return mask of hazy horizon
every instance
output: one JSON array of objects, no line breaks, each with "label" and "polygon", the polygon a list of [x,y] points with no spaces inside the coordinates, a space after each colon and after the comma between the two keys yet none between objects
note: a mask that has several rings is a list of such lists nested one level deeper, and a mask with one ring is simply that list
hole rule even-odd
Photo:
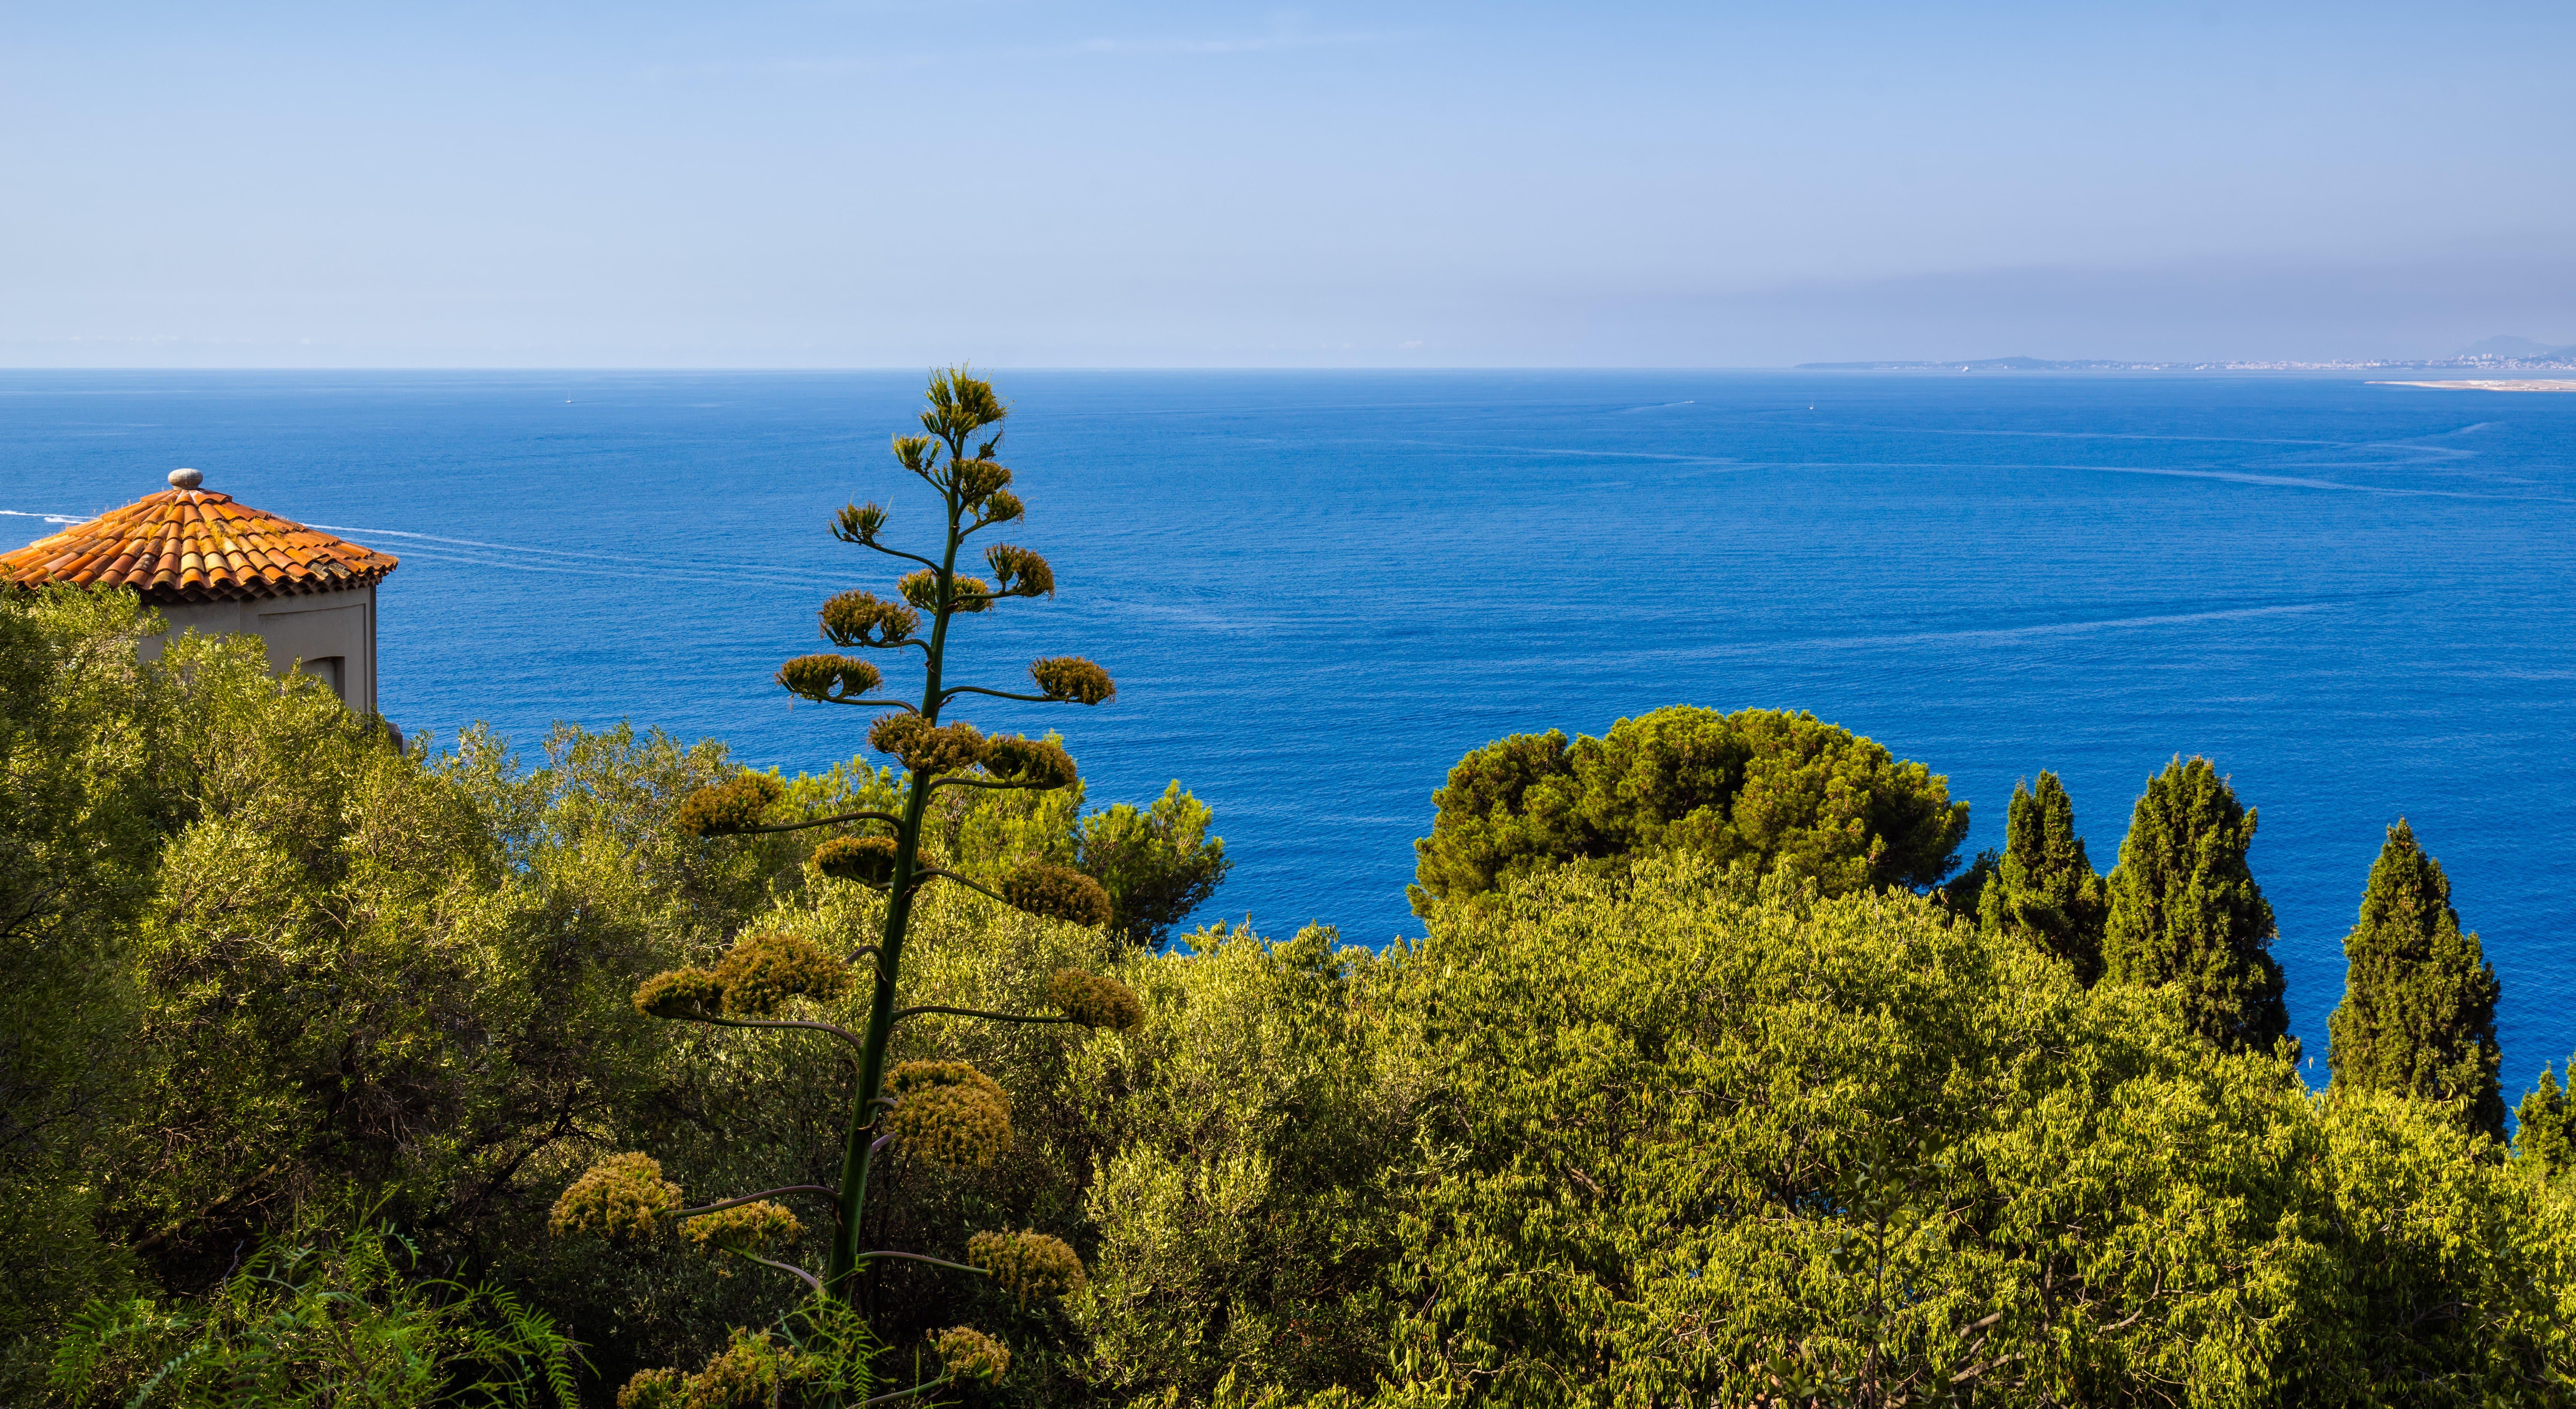
[{"label": "hazy horizon", "polygon": [[1123,4],[1070,12],[1009,0],[943,4],[751,3],[711,15],[665,4],[367,14],[311,4],[27,11],[0,42],[11,210],[0,216],[0,364],[13,367],[908,368],[965,357],[999,367],[1787,367],[1801,362],[2022,357],[2155,361],[2434,358],[2498,335],[2576,344],[2576,203],[2563,156],[2576,125],[2560,81],[2576,11],[2524,3],[2449,14],[2393,5],[2165,6],[2099,13],[2010,4],[1754,8],[1393,5],[1274,8]]}]

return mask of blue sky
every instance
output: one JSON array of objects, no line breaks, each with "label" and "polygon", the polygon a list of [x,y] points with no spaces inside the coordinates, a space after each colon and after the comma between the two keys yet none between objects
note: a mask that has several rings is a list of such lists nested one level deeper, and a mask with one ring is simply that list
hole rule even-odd
[{"label": "blue sky", "polygon": [[2434,355],[2497,333],[2576,343],[2576,5],[2272,5],[1069,5],[1000,0],[898,4],[741,2],[724,5],[10,5],[0,51],[0,366],[916,366],[968,353],[992,365],[1778,365],[1808,360],[2009,355],[2191,358]]}]

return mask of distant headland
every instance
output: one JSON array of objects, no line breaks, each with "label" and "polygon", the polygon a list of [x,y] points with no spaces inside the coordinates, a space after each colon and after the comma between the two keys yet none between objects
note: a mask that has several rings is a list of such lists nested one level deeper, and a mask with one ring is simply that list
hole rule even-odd
[{"label": "distant headland", "polygon": [[2371,385],[2405,386],[2426,388],[2520,392],[2576,392],[2576,379],[2471,379],[2436,381],[2373,381]]},{"label": "distant headland", "polygon": [[[2018,356],[1948,361],[1900,360],[1802,363],[1795,370],[1832,371],[1899,371],[1981,373],[2038,372],[2405,371],[2527,372],[2532,371],[2576,371],[2576,344],[2556,347],[2520,337],[2489,337],[2447,358],[2313,361],[2263,360],[2141,361],[2095,359],[2054,360]],[[2520,390],[2561,390],[2569,387],[2550,383],[2456,382],[2387,382],[2392,385],[2431,385],[2467,389]]]}]

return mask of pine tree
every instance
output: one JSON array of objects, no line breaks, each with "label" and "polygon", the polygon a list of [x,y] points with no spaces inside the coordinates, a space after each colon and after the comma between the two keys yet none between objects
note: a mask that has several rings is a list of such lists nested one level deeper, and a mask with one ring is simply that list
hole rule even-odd
[{"label": "pine tree", "polygon": [[[2576,1167],[2576,1099],[2571,1099],[2570,1087],[2576,1087],[2576,1079],[2563,1086],[2553,1071],[2545,1067],[2536,1088],[2525,1096],[2516,1111],[2517,1128],[2512,1147],[2515,1158],[2531,1161],[2548,1174]],[[2571,1057],[2569,1071],[2576,1078],[2576,1057]]]},{"label": "pine tree", "polygon": [[2494,1015],[2501,987],[2474,934],[2462,934],[2444,873],[2402,819],[2391,829],[2369,876],[2356,925],[2346,938],[2347,982],[2344,998],[2330,1018],[2329,1063],[2335,1086],[2393,1092],[2455,1104],[2469,1127],[2502,1140],[2504,1116]]},{"label": "pine tree", "polygon": [[2258,821],[2205,758],[2177,759],[2141,795],[2108,887],[2110,903],[2103,944],[2104,978],[2124,984],[2178,989],[2187,1017],[2200,1032],[2230,1049],[2268,1051],[2287,1031],[2283,973],[2267,948],[2276,931],[2273,915],[2245,861]]},{"label": "pine tree", "polygon": [[1678,704],[1615,722],[1604,736],[1567,740],[1561,731],[1509,736],[1463,756],[1434,795],[1433,835],[1417,840],[1417,884],[1409,889],[1416,914],[1428,916],[1434,899],[1463,899],[1497,891],[1521,876],[1567,863],[1606,874],[1625,870],[1633,858],[1659,852],[1696,852],[1723,867],[1742,859],[1761,871],[1813,878],[1825,896],[1892,887],[1931,889],[1950,875],[1969,824],[1969,805],[1949,799],[1947,778],[1812,714],[1754,708],[1728,713]]},{"label": "pine tree", "polygon": [[2101,976],[2103,931],[2109,906],[2106,884],[2091,865],[2082,839],[2075,834],[2072,803],[2056,775],[2043,770],[2033,788],[2016,787],[2009,806],[2007,844],[1993,878],[1981,891],[1978,907],[1981,927],[2026,939],[2068,963],[2082,983],[2090,985]]}]

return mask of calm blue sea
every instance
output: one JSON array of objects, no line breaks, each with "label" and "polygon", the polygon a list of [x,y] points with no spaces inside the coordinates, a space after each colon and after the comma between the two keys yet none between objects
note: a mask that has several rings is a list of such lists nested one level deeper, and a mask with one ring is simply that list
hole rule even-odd
[{"label": "calm blue sea", "polygon": [[[973,712],[986,727],[1063,730],[1099,802],[1148,799],[1177,777],[1213,806],[1237,868],[1215,911],[1281,934],[1318,919],[1366,941],[1418,930],[1402,897],[1433,790],[1460,753],[1514,730],[1590,731],[1666,703],[1807,708],[1930,765],[1976,808],[1972,847],[1998,843],[2013,781],[2054,768],[2072,790],[2096,865],[2108,870],[2141,783],[2176,752],[2210,755],[2262,817],[2253,864],[2278,914],[2296,1032],[2319,1061],[2360,889],[2388,822],[2411,817],[2503,977],[2508,1098],[2576,1047],[2576,609],[2576,396],[2443,392],[2316,377],[1814,375],[1778,373],[1019,373],[998,379],[1017,410],[1005,449],[1031,513],[1015,539],[1052,557],[1062,595],[966,625],[970,665],[1004,682],[1035,654],[1090,653],[1117,674],[1122,694],[1100,711],[1009,706]],[[776,660],[815,648],[812,608],[830,590],[887,581],[884,562],[827,536],[828,514],[850,498],[888,499],[899,527],[930,528],[929,498],[884,453],[918,401],[917,374],[187,373],[0,373],[0,511],[79,518],[158,489],[173,466],[202,468],[210,487],[400,555],[380,603],[384,710],[439,742],[484,719],[532,749],[551,720],[634,721],[727,740],[746,762],[817,770],[860,749],[856,712],[790,707],[768,679]],[[41,517],[2,517],[0,544],[51,531]]]}]

